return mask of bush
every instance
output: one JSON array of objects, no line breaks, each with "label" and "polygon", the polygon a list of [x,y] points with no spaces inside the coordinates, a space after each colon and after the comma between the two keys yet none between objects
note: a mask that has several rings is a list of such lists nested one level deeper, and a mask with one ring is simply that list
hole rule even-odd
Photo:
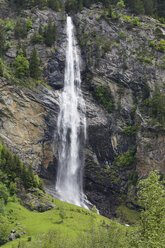
[{"label": "bush", "polygon": [[151,116],[158,122],[164,126],[165,124],[165,94],[160,91],[158,84],[155,84],[155,88],[153,94],[153,95],[149,103],[150,113]]},{"label": "bush", "polygon": [[137,127],[135,126],[125,126],[121,132],[123,135],[129,135],[127,136],[135,135],[137,131]]},{"label": "bush", "polygon": [[3,199],[5,204],[6,204],[9,196],[9,194],[8,190],[4,184],[0,182],[0,199]]},{"label": "bush", "polygon": [[7,218],[1,215],[0,216],[0,245],[2,245],[8,241],[8,237],[10,233],[10,226],[9,222]]},{"label": "bush", "polygon": [[128,150],[128,151],[123,154],[124,155],[120,155],[116,158],[115,159],[115,164],[117,164],[119,166],[123,166],[127,167],[133,164],[135,160],[135,151],[131,150]]},{"label": "bush", "polygon": [[21,39],[22,37],[22,39],[27,37],[27,25],[26,21],[22,19],[18,19],[14,28],[14,34],[16,39]]},{"label": "bush", "polygon": [[165,51],[165,40],[160,40],[157,45],[157,50],[164,53]]},{"label": "bush", "polygon": [[0,25],[0,57],[2,57],[4,53],[5,49],[5,36],[4,27],[1,23]]},{"label": "bush", "polygon": [[3,77],[3,63],[1,57],[0,60],[0,77]]},{"label": "bush", "polygon": [[132,20],[134,26],[139,26],[140,24],[139,19],[140,18],[136,17]]},{"label": "bush", "polygon": [[114,98],[111,92],[109,87],[107,86],[97,86],[94,91],[94,93],[96,97],[100,104],[104,106],[107,111],[111,113],[114,109],[115,107],[114,102]]},{"label": "bush", "polygon": [[156,45],[154,41],[150,41],[149,46],[150,47],[154,48]]},{"label": "bush", "polygon": [[120,0],[117,4],[116,6],[121,8],[125,8],[125,5],[123,0]]},{"label": "bush", "polygon": [[26,22],[27,30],[28,32],[31,28],[32,30],[32,22],[29,16]]},{"label": "bush", "polygon": [[14,26],[15,26],[13,21],[11,20],[9,19],[11,18],[7,18],[5,22],[5,28],[4,26],[5,31],[14,30]]}]

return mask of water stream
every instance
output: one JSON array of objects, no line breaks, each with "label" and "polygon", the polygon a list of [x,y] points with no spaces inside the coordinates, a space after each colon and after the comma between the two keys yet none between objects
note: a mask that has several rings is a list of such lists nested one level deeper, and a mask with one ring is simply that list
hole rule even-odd
[{"label": "water stream", "polygon": [[80,72],[79,59],[77,50],[76,41],[74,34],[74,28],[71,17],[67,16],[67,22],[66,27],[67,39],[66,58],[64,82],[64,88],[61,96],[60,103],[60,109],[57,126],[58,128],[59,146],[58,155],[59,153],[59,158],[57,176],[56,189],[58,197],[62,200],[73,204],[87,208],[83,192],[83,183],[82,179],[83,173],[83,164],[84,160],[83,155],[83,150],[85,142],[86,136],[86,116],[85,105],[82,94],[81,89],[81,77]]}]

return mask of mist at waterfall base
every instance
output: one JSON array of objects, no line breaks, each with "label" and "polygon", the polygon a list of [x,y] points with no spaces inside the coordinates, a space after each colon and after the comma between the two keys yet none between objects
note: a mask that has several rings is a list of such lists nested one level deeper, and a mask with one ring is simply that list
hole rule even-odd
[{"label": "mist at waterfall base", "polygon": [[59,156],[56,186],[56,190],[57,196],[60,200],[77,205],[88,209],[83,191],[83,167],[84,161],[83,150],[86,138],[86,114],[85,105],[81,90],[81,79],[79,61],[76,44],[76,40],[74,34],[74,28],[71,17],[67,16],[66,32],[67,36],[66,59],[65,64],[64,87],[60,101],[60,109],[57,126],[58,132],[58,136],[59,148],[58,152]]}]

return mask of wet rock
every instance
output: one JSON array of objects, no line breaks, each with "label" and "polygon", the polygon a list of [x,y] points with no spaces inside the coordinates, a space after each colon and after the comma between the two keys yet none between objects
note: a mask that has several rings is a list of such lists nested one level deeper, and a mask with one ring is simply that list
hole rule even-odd
[{"label": "wet rock", "polygon": [[9,241],[14,241],[16,238],[15,234],[13,233],[12,232],[9,236]]}]

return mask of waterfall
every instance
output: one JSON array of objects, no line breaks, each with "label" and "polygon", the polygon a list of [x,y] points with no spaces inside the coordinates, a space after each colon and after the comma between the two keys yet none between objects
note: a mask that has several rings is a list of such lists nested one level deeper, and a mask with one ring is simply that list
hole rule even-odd
[{"label": "waterfall", "polygon": [[83,147],[85,142],[86,136],[86,124],[85,105],[82,94],[81,89],[81,79],[80,72],[79,59],[77,51],[76,40],[74,34],[74,28],[71,17],[67,16],[67,21],[66,27],[67,37],[66,60],[65,68],[64,87],[60,101],[60,109],[57,126],[58,130],[59,144],[59,148],[58,152],[59,156],[58,169],[57,174],[56,189],[58,197],[62,200],[79,206],[86,207],[83,191],[82,175],[83,171]]}]

